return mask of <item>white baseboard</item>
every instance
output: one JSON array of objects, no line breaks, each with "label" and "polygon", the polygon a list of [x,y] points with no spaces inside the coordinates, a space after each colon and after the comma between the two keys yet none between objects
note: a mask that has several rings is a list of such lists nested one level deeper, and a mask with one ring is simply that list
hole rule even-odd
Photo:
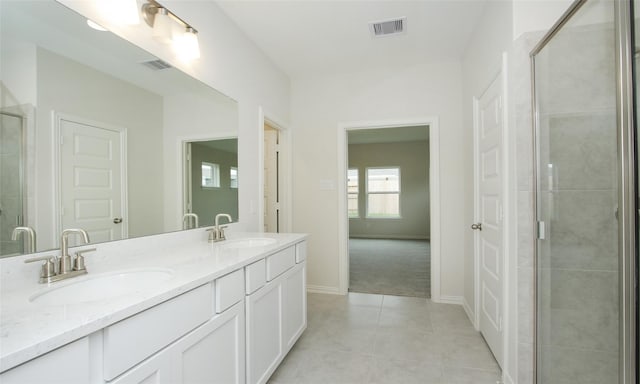
[{"label": "white baseboard", "polygon": [[327,286],[311,285],[307,284],[307,292],[310,293],[335,294],[333,295],[343,295],[343,293],[336,287]]},{"label": "white baseboard", "polygon": [[438,300],[434,300],[435,302],[444,304],[448,304],[463,305],[463,297],[461,296],[456,296],[440,295],[440,297]]},{"label": "white baseboard", "polygon": [[478,330],[478,324],[476,324],[474,311],[464,297],[463,298],[463,302],[462,304],[465,311],[470,321],[476,330]]},{"label": "white baseboard", "polygon": [[365,234],[350,234],[348,238],[361,239],[375,239],[408,240],[430,240],[430,237],[426,236],[398,235],[379,235],[371,234],[373,235]]}]

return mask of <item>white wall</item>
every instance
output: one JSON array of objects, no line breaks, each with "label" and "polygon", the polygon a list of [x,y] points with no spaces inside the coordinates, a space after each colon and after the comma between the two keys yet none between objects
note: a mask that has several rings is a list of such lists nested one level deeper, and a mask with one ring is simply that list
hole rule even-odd
[{"label": "white wall", "polygon": [[36,46],[31,43],[16,41],[13,36],[3,36],[0,40],[0,107],[9,107],[26,104],[36,105]]},{"label": "white wall", "polygon": [[441,200],[441,233],[442,275],[441,292],[443,296],[460,297],[462,293],[463,246],[459,240],[463,235],[464,226],[462,205],[464,165],[460,156],[460,144],[463,140],[462,113],[461,106],[462,96],[461,67],[459,62],[451,60],[386,70],[363,71],[310,78],[297,78],[292,81],[293,165],[294,188],[293,225],[294,231],[312,233],[309,243],[308,284],[319,289],[337,292],[339,288],[339,259],[338,228],[339,219],[337,182],[338,178],[337,148],[339,124],[348,122],[414,119],[432,116],[439,117],[441,152],[440,170],[441,178],[440,192]]},{"label": "white wall", "polygon": [[[258,213],[256,208],[259,200],[258,175],[261,171],[258,166],[259,141],[257,133],[259,128],[258,109],[261,105],[275,118],[286,123],[289,119],[290,97],[290,85],[288,77],[272,63],[238,28],[221,10],[216,4],[208,0],[169,0],[161,2],[170,10],[194,26],[198,31],[201,53],[201,58],[191,63],[182,63],[175,58],[170,48],[155,41],[151,36],[151,29],[143,22],[137,26],[122,26],[105,19],[97,9],[95,3],[81,0],[59,0],[64,4],[107,27],[146,50],[238,101],[239,115],[239,172],[243,174],[239,192],[241,228],[249,230],[258,230]],[[188,136],[189,130],[185,127],[183,133]]]},{"label": "white wall", "polygon": [[513,0],[513,40],[515,40],[525,33],[535,31],[544,31],[549,30],[574,1],[572,0]]}]

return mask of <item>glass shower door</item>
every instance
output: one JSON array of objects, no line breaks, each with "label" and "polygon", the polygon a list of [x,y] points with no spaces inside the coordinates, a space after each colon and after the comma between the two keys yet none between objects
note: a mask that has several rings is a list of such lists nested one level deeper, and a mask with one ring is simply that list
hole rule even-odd
[{"label": "glass shower door", "polygon": [[537,219],[540,223],[536,260],[537,281],[536,374],[538,383],[618,383],[620,329],[617,203],[618,197],[615,36],[614,21],[614,2],[590,0],[575,8],[575,13],[547,40],[533,53],[536,113]]},{"label": "glass shower door", "polygon": [[18,241],[11,241],[12,230],[17,226],[22,225],[24,220],[23,203],[24,194],[23,181],[24,158],[23,153],[23,119],[19,116],[0,112],[0,257],[13,254],[19,254],[23,253],[24,242],[21,236]]}]

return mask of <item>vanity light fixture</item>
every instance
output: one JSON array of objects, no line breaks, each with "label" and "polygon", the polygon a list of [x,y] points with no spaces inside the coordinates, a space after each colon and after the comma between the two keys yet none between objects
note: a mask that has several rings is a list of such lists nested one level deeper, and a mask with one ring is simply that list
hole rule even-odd
[{"label": "vanity light fixture", "polygon": [[159,7],[155,16],[153,24],[153,35],[154,39],[167,44],[172,42],[173,36],[173,28],[174,24],[169,15],[169,11],[165,8]]},{"label": "vanity light fixture", "polygon": [[146,0],[147,1],[142,7],[142,14],[145,21],[153,30],[153,37],[162,43],[171,44],[174,51],[180,60],[187,61],[198,59],[200,56],[200,49],[196,30],[190,25],[155,0]]}]

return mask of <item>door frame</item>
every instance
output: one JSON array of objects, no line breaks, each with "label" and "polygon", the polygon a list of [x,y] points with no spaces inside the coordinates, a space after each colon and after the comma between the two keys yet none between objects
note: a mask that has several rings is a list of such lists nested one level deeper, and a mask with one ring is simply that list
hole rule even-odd
[{"label": "door frame", "polygon": [[[207,134],[200,134],[184,136],[180,136],[176,138],[177,149],[176,153],[177,175],[177,179],[182,184],[178,192],[177,207],[178,205],[177,213],[175,217],[177,228],[183,229],[184,214],[187,206],[187,195],[188,193],[186,183],[189,176],[186,167],[185,151],[188,143],[217,140],[234,139],[238,139],[238,167],[239,179],[241,176],[241,171],[239,162],[240,144],[239,136],[238,132],[225,131],[215,132]],[[240,216],[240,202],[238,205],[238,216]],[[241,218],[237,217],[233,223],[239,222]]]},{"label": "door frame", "polygon": [[65,120],[95,127],[99,129],[113,131],[119,134],[120,139],[121,153],[120,159],[121,163],[121,215],[123,219],[122,232],[122,239],[128,239],[128,224],[129,220],[128,216],[127,151],[127,129],[123,127],[113,125],[84,118],[69,114],[52,111],[53,133],[52,144],[52,152],[53,156],[52,167],[52,175],[54,175],[54,185],[52,197],[53,208],[52,225],[53,231],[51,240],[54,246],[59,246],[59,234],[63,231],[62,224],[61,209],[62,203],[61,160],[60,149],[61,127],[61,121]]},{"label": "door frame", "polygon": [[258,225],[258,232],[264,232],[264,213],[265,209],[264,202],[264,125],[266,123],[279,131],[279,145],[281,149],[279,160],[279,178],[278,182],[280,186],[280,220],[279,224],[281,233],[292,232],[292,174],[291,151],[291,131],[286,123],[262,106],[259,106],[258,111],[259,118],[258,131],[258,199],[257,203]]},{"label": "door frame", "polygon": [[[508,91],[507,53],[502,53],[501,67],[491,79],[480,95],[484,95],[494,81],[500,79],[501,83],[502,107],[501,143],[500,147],[502,159],[501,169],[502,173],[502,261],[502,306],[501,310],[503,350],[504,361],[500,362],[503,372],[507,373],[508,368],[505,364],[510,352],[510,340],[509,336],[511,324],[517,321],[517,314],[512,313],[512,308],[517,308],[517,264],[515,260],[511,261],[509,255],[517,255],[517,230],[516,226],[517,218],[517,194],[513,192],[517,191],[516,158],[516,134],[509,134],[508,107]],[[474,205],[474,223],[480,218],[479,180],[479,108],[480,97],[473,96],[473,123]],[[476,330],[480,331],[480,297],[481,293],[480,280],[480,242],[479,233],[475,232],[473,236],[474,250],[474,307],[472,313],[467,313]],[[469,312],[470,308],[465,301],[465,310]]]},{"label": "door frame", "polygon": [[412,119],[404,119],[377,121],[342,122],[338,124],[338,178],[337,182],[338,196],[338,237],[339,259],[339,290],[338,294],[347,294],[349,286],[349,248],[347,200],[348,141],[348,131],[367,129],[378,129],[414,126],[428,126],[429,134],[429,171],[429,178],[430,214],[431,275],[431,300],[435,302],[448,302],[445,297],[441,297],[440,282],[441,273],[440,252],[440,168],[439,119],[436,115]]}]

